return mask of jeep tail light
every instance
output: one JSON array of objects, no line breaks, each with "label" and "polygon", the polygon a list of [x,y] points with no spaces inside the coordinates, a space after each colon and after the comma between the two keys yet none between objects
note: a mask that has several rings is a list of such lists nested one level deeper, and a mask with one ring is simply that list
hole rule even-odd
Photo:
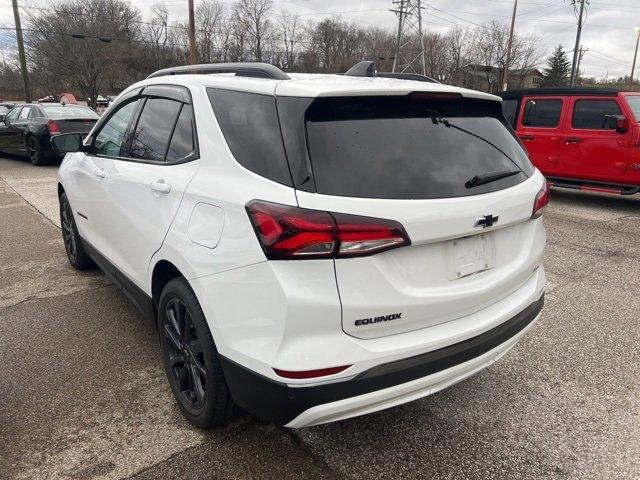
[{"label": "jeep tail light", "polygon": [[274,260],[349,257],[370,255],[394,248],[409,245],[410,241],[401,223],[389,220],[345,214],[306,209],[260,201],[251,201],[246,207],[248,213],[259,241],[268,259]]},{"label": "jeep tail light", "polygon": [[273,369],[276,374],[281,377],[291,379],[306,379],[322,377],[336,374],[341,372],[345,370],[352,365],[346,365],[313,370],[296,371],[292,371],[277,369],[275,368]]},{"label": "jeep tail light", "polygon": [[550,196],[550,189],[549,184],[545,181],[543,186],[536,196],[535,199],[534,206],[531,219],[539,218],[544,212],[546,206],[549,202]]},{"label": "jeep tail light", "polygon": [[47,123],[48,128],[51,135],[58,134],[62,133],[61,132],[57,123],[53,120],[49,120]]}]

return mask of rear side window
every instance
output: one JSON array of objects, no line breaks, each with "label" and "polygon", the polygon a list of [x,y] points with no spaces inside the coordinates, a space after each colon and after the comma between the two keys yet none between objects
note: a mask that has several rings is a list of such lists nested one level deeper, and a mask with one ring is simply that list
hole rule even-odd
[{"label": "rear side window", "polygon": [[562,100],[558,99],[539,100],[529,100],[526,102],[522,124],[526,126],[535,127],[545,127],[550,128],[557,127],[560,120],[562,108]]},{"label": "rear side window", "polygon": [[[621,111],[617,103],[613,100],[578,100],[575,102],[572,120],[572,128],[577,129],[612,129],[612,123],[610,120],[611,116],[621,115]],[[613,129],[615,129],[615,122],[613,122]]]},{"label": "rear side window", "polygon": [[[455,100],[421,100],[404,97],[318,98],[307,111],[306,118],[307,138],[317,191],[323,194],[354,197],[396,199],[424,199],[458,197],[490,192],[509,187],[521,182],[533,173],[533,168],[522,148],[511,132],[500,110],[500,103],[491,101]],[[486,176],[497,173],[514,172],[511,176],[472,187],[464,185],[475,176]]]},{"label": "rear side window", "polygon": [[31,113],[33,109],[29,107],[23,107],[22,111],[20,112],[19,119],[25,119],[30,118],[31,114]]},{"label": "rear side window", "polygon": [[236,160],[243,166],[253,172],[276,182],[292,186],[291,176],[288,169],[278,118],[274,96],[218,89],[208,89],[208,95],[219,124],[228,146]]},{"label": "rear side window", "polygon": [[506,120],[515,128],[516,124],[517,114],[517,109],[519,102],[516,100],[504,100],[502,103],[502,108],[503,114]]},{"label": "rear side window", "polygon": [[129,157],[155,161],[164,161],[173,129],[182,106],[182,103],[172,100],[163,98],[148,98],[141,113],[134,132],[131,139],[131,143],[129,149]]}]

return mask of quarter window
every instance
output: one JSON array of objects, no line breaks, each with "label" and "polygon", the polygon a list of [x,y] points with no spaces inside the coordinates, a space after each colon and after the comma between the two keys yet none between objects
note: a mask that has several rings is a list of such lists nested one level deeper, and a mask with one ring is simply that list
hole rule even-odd
[{"label": "quarter window", "polygon": [[524,115],[522,123],[524,126],[553,128],[558,126],[560,120],[562,108],[562,100],[557,99],[539,100],[528,100],[525,106]]},{"label": "quarter window", "polygon": [[172,132],[181,109],[182,103],[172,100],[161,98],[148,98],[145,104],[132,137],[129,154],[130,158],[135,158],[156,161],[164,161],[171,137]]},{"label": "quarter window", "polygon": [[121,152],[123,147],[126,131],[135,111],[139,100],[132,100],[122,106],[110,116],[110,117],[102,126],[94,141],[94,153],[107,156],[121,156]]},{"label": "quarter window", "polygon": [[613,100],[576,100],[574,108],[572,122],[572,128],[577,129],[586,129],[603,130],[616,128],[615,122],[611,121],[611,117],[621,115],[621,111],[617,103]]},{"label": "quarter window", "polygon": [[177,161],[186,157],[194,151],[194,142],[192,118],[192,111],[191,106],[184,104],[174,130],[166,157],[166,160],[170,162]]},{"label": "quarter window", "polygon": [[21,120],[29,118],[32,110],[32,108],[28,107],[23,107],[22,111],[20,112],[19,119]]}]

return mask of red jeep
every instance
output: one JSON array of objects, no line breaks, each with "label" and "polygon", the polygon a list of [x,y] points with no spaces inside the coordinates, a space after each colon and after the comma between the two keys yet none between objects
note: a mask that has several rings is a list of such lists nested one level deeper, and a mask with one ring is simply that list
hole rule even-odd
[{"label": "red jeep", "polygon": [[531,160],[554,186],[619,194],[636,194],[640,188],[640,92],[619,92],[615,90],[590,88],[565,87],[524,89],[502,92],[504,117],[510,122],[529,153]]}]

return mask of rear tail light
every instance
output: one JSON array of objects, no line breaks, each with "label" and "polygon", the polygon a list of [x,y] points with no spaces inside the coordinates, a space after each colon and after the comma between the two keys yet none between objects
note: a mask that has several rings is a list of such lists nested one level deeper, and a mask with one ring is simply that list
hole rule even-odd
[{"label": "rear tail light", "polygon": [[550,196],[550,188],[549,184],[545,181],[543,186],[536,196],[535,199],[534,206],[531,218],[535,219],[540,217],[544,212],[546,206],[549,202]]},{"label": "rear tail light", "polygon": [[295,371],[290,371],[277,369],[273,369],[276,374],[281,377],[291,379],[307,379],[327,376],[336,374],[341,372],[345,370],[352,365],[346,365],[313,370]]},{"label": "rear tail light", "polygon": [[260,201],[251,201],[246,208],[260,243],[269,260],[351,257],[369,255],[411,244],[406,232],[400,223],[389,220],[306,209]]},{"label": "rear tail light", "polygon": [[47,124],[50,134],[57,134],[61,133],[61,132],[57,123],[53,120],[49,120],[47,123]]}]

